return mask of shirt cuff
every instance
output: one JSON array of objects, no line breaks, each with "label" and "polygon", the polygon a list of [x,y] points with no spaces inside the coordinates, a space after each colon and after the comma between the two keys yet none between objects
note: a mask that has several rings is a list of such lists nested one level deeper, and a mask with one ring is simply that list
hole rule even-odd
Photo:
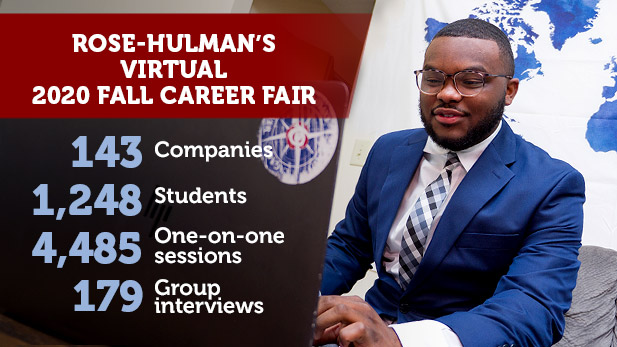
[{"label": "shirt cuff", "polygon": [[402,347],[423,346],[424,347],[463,347],[457,335],[447,326],[440,322],[432,320],[424,320],[420,321],[389,325],[395,330],[401,343]]}]

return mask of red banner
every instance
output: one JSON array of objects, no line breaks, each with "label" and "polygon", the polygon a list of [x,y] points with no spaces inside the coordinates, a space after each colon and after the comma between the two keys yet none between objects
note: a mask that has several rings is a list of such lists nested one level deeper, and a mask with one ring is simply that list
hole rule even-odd
[{"label": "red banner", "polygon": [[369,14],[148,14],[1,14],[0,19],[0,33],[2,77],[0,88],[0,118],[239,118],[346,117],[370,18]]}]

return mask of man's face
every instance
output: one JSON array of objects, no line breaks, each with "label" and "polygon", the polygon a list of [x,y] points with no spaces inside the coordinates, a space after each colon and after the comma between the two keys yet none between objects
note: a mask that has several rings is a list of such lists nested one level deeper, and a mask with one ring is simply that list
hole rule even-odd
[{"label": "man's face", "polygon": [[[427,132],[436,143],[445,148],[456,151],[468,148],[484,140],[497,128],[503,112],[504,106],[511,104],[518,88],[518,80],[499,77],[486,77],[484,88],[479,94],[472,97],[464,97],[459,94],[454,85],[452,78],[447,78],[443,88],[437,95],[426,95],[420,92],[420,106],[421,118]],[[470,70],[493,74],[506,74],[506,69],[500,58],[498,45],[495,41],[463,37],[438,37],[432,41],[426,52],[423,69],[437,69],[449,74],[453,74],[463,70]]]}]

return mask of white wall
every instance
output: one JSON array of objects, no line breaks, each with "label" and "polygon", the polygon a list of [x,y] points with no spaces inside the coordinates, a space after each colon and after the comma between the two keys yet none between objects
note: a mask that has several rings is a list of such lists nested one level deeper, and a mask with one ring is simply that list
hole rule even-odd
[{"label": "white wall", "polygon": [[[350,165],[354,143],[358,140],[369,140],[373,142],[381,135],[391,131],[421,126],[417,108],[418,93],[412,71],[421,67],[422,56],[425,46],[424,42],[412,42],[406,22],[410,20],[424,21],[420,12],[412,11],[412,1],[398,0],[381,0],[376,2],[366,42],[349,118],[345,122],[332,209],[330,231],[344,216],[345,208],[354,191],[355,185],[362,167]],[[416,58],[412,59],[412,46],[416,48]]]},{"label": "white wall", "polygon": [[[358,140],[368,140],[374,142],[380,135],[396,130],[414,127],[421,127],[418,110],[418,93],[412,71],[421,68],[425,42],[413,42],[407,22],[413,20],[420,22],[425,21],[421,11],[413,11],[413,2],[404,0],[378,0],[375,5],[366,42],[349,118],[345,122],[330,222],[330,232],[344,216],[346,206],[354,191],[362,167],[350,165],[354,143]],[[377,276],[375,271],[369,271],[366,277],[356,285],[349,294],[363,296]]]}]

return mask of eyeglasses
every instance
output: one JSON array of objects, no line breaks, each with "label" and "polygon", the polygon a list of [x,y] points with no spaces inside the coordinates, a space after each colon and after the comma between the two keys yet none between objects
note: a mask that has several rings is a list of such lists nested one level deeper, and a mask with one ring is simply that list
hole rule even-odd
[{"label": "eyeglasses", "polygon": [[510,79],[514,76],[491,74],[469,70],[465,70],[452,74],[447,74],[442,71],[435,69],[414,70],[416,77],[416,83],[420,91],[427,95],[436,95],[443,89],[447,77],[452,77],[456,89],[463,97],[472,97],[478,95],[483,89],[486,77],[504,77]]}]

